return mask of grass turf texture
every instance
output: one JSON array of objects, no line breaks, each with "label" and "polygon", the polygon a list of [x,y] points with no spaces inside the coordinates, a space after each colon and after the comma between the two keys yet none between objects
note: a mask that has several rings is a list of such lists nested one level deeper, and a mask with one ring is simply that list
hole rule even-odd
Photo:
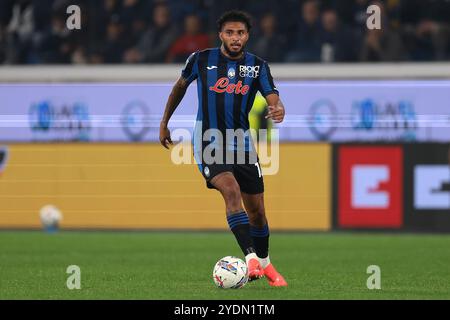
[{"label": "grass turf texture", "polygon": [[[42,232],[24,232],[2,231],[0,235],[0,299],[450,299],[450,235],[316,233],[273,233],[271,239],[271,257],[275,265],[288,281],[289,288],[270,288],[265,278],[251,283],[238,290],[226,290],[215,288],[211,277],[213,266],[219,258],[228,255],[242,256],[231,233],[150,232],[61,232],[54,234],[46,234]],[[66,286],[66,268],[70,265],[78,265],[81,269],[81,290],[68,290]],[[365,272],[369,265],[378,265],[381,269],[381,290],[368,290],[365,283],[370,275]]]}]

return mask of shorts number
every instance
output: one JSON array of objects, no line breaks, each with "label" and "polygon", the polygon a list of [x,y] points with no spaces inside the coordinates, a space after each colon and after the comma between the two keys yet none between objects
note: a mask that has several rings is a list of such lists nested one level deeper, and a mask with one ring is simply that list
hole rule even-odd
[{"label": "shorts number", "polygon": [[256,168],[257,167],[259,179],[262,175],[259,163],[257,163],[259,162],[255,163]]}]

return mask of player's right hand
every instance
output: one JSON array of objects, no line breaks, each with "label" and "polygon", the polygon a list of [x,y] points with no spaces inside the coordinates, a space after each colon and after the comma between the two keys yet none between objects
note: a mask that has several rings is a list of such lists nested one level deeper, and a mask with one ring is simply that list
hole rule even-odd
[{"label": "player's right hand", "polygon": [[160,137],[159,135],[160,143],[167,149],[169,149],[169,144],[173,144],[173,143],[170,136],[170,130],[165,126],[161,125],[160,128]]}]

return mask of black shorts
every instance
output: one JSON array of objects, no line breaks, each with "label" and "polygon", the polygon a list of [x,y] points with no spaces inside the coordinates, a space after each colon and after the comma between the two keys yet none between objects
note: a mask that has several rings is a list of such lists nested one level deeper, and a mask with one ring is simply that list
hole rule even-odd
[{"label": "black shorts", "polygon": [[223,172],[231,172],[234,176],[240,187],[241,192],[249,194],[258,194],[264,192],[264,185],[262,173],[260,165],[258,161],[253,164],[203,164],[199,167],[201,170],[203,177],[205,178],[207,187],[211,189],[216,189],[209,181],[214,177],[219,174]]}]

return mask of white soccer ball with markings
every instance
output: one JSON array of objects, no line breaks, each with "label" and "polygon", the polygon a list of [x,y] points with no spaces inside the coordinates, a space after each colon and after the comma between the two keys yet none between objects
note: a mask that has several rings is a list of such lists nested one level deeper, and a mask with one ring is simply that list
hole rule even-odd
[{"label": "white soccer ball with markings", "polygon": [[42,224],[45,229],[49,230],[53,230],[58,228],[59,224],[62,219],[62,215],[61,212],[58,208],[53,205],[47,205],[43,207],[42,207],[40,211],[40,219]]},{"label": "white soccer ball with markings", "polygon": [[248,281],[248,277],[247,266],[245,262],[241,259],[233,256],[226,256],[218,261],[214,267],[213,272],[213,279],[215,283],[219,288],[230,289],[238,289],[243,287]]}]

